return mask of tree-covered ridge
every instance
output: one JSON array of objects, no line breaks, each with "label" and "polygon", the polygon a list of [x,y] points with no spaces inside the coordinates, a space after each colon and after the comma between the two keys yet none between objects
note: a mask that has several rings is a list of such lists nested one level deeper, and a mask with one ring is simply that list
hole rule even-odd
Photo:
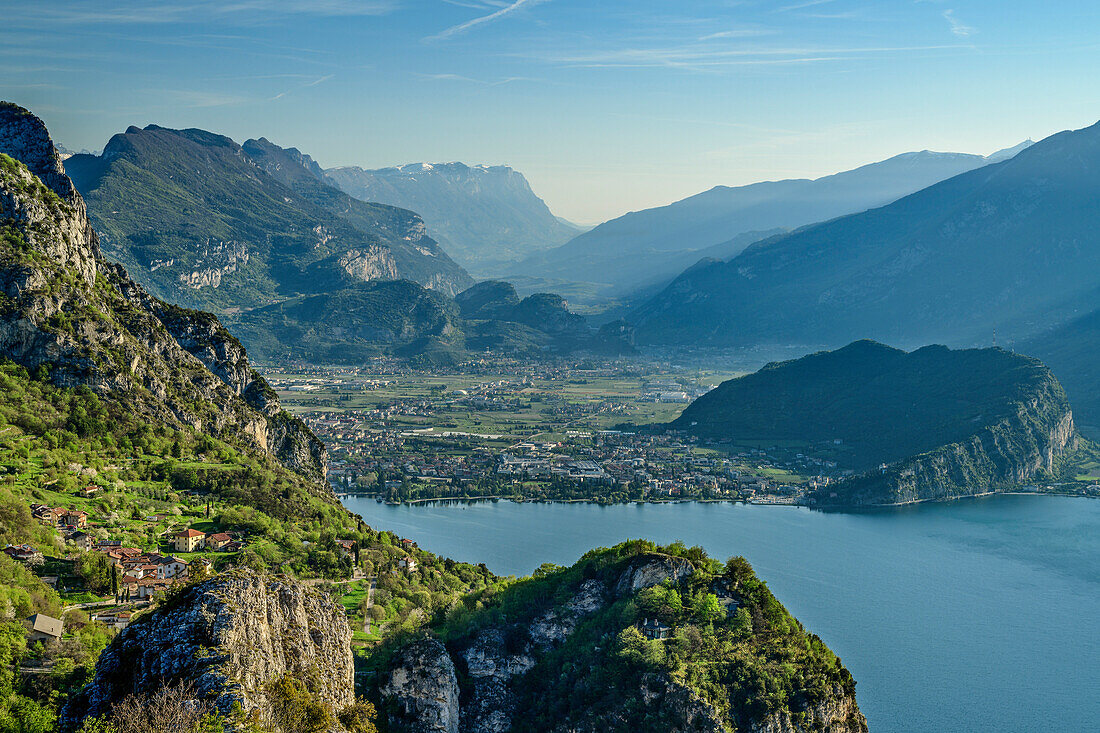
[{"label": "tree-covered ridge", "polygon": [[66,160],[66,168],[89,203],[93,223],[100,232],[108,256],[120,262],[159,297],[187,305],[215,309],[250,308],[299,294],[323,292],[361,280],[408,278],[453,294],[472,281],[425,233],[422,221],[410,211],[360,202],[315,179],[299,163],[300,176],[264,166],[274,151],[251,148],[257,154],[269,153],[258,161],[231,139],[200,130],[171,130],[151,125],[143,130],[133,127],[111,139],[101,157],[77,155]]},{"label": "tree-covered ridge", "polygon": [[[190,428],[173,428],[148,422],[118,401],[100,398],[86,388],[62,389],[49,382],[45,369],[34,379],[22,366],[0,363],[0,543],[32,545],[48,558],[41,574],[68,567],[73,575],[67,582],[84,582],[99,593],[109,590],[109,566],[92,562],[103,557],[96,552],[80,552],[57,532],[34,519],[27,508],[33,503],[86,511],[95,526],[90,530],[96,538],[118,540],[124,545],[164,552],[163,527],[195,523],[247,539],[244,551],[213,556],[215,571],[233,567],[293,573],[298,576],[347,580],[355,567],[385,576],[376,593],[374,623],[386,625],[388,633],[413,630],[454,603],[456,596],[497,581],[485,568],[441,559],[404,542],[394,534],[372,530],[333,500],[317,496],[308,481],[268,456],[252,453]],[[51,731],[54,713],[89,677],[97,655],[111,637],[109,631],[80,612],[66,613],[67,642],[46,657],[58,671],[43,689],[40,677],[17,674],[17,663],[46,653],[27,649],[23,619],[35,612],[61,617],[60,597],[25,566],[0,554],[0,638],[0,683],[0,731]],[[4,728],[4,710],[12,709],[41,715],[42,727]],[[399,560],[410,557],[417,561],[416,572],[393,574]],[[90,484],[98,488],[93,496],[84,498],[78,490]],[[343,552],[336,540],[354,544],[355,553]],[[165,521],[149,521],[153,514],[169,516]]]},{"label": "tree-covered ridge", "polygon": [[244,341],[253,357],[269,361],[302,360],[313,363],[360,363],[377,355],[392,355],[430,364],[453,363],[485,350],[530,357],[583,351],[617,354],[632,351],[628,336],[606,329],[591,331],[582,316],[572,313],[561,296],[541,292],[520,300],[511,284],[487,280],[458,294],[455,299],[407,280],[360,283],[326,293],[298,297],[236,315],[226,316],[231,328]]},{"label": "tree-covered ridge", "polygon": [[794,440],[812,443],[843,441],[846,467],[860,471],[870,469],[961,440],[1010,415],[1048,385],[1054,408],[1069,411],[1064,395],[1050,371],[1037,360],[999,349],[950,350],[941,346],[929,346],[909,353],[870,341],[859,341],[836,351],[822,352],[790,361],[770,364],[754,373],[728,381],[690,405],[672,425],[699,435],[726,440]]},{"label": "tree-covered ridge", "polygon": [[[708,557],[702,548],[675,543],[662,548],[642,539],[590,551],[569,569],[545,564],[533,576],[467,596],[431,627],[456,663],[463,704],[476,706],[484,680],[485,658],[497,643],[495,668],[519,667],[522,671],[509,680],[501,707],[514,712],[509,731],[586,730],[687,730],[685,719],[711,720],[726,730],[751,730],[769,720],[791,722],[797,730],[821,730],[823,702],[849,699],[851,708],[829,730],[865,731],[866,724],[854,703],[855,682],[839,660],[818,637],[804,630],[740,556],[723,563]],[[646,620],[666,626],[667,639],[649,639],[643,633]],[[558,642],[538,638],[539,632],[556,626],[566,629]],[[379,659],[383,667],[390,659],[383,650]],[[653,573],[667,575],[662,583]]]},{"label": "tree-covered ridge", "polygon": [[313,363],[360,363],[374,356],[389,354],[453,360],[461,355],[465,346],[463,325],[453,301],[442,294],[406,280],[362,284],[324,294],[294,298],[242,314],[234,319],[233,328],[247,344],[250,355],[263,360],[300,359]]}]

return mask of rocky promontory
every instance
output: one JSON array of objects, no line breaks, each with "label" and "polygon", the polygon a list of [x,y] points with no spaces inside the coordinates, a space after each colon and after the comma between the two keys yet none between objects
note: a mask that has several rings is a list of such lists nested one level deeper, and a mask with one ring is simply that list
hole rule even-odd
[{"label": "rocky promontory", "polygon": [[733,444],[792,442],[819,463],[835,465],[839,480],[819,490],[813,498],[820,505],[881,505],[948,499],[1008,490],[1054,476],[1078,446],[1079,440],[1065,391],[1048,368],[1038,360],[997,348],[953,350],[935,345],[907,352],[865,339],[840,349],[767,365],[753,374],[730,380],[690,404],[671,426],[707,439]]},{"label": "rocky promontory", "polygon": [[854,682],[835,656],[787,614],[742,559],[733,559],[724,568],[697,548],[657,547],[642,540],[588,553],[578,564],[520,581],[494,599],[469,599],[473,610],[434,627],[432,636],[397,646],[378,689],[391,731],[452,733],[499,733],[534,730],[569,733],[635,730],[722,732],[735,729],[764,733],[860,733],[868,728],[854,698]]},{"label": "rocky promontory", "polygon": [[351,633],[343,609],[326,595],[289,578],[260,576],[239,570],[181,591],[158,609],[136,619],[101,653],[92,682],[66,706],[62,723],[74,730],[84,718],[102,716],[126,696],[152,692],[166,686],[185,683],[198,699],[211,700],[224,716],[238,708],[243,715],[255,714],[262,721],[270,716],[269,684],[286,674],[316,679],[314,698],[336,712],[354,703],[353,664],[350,645]]}]

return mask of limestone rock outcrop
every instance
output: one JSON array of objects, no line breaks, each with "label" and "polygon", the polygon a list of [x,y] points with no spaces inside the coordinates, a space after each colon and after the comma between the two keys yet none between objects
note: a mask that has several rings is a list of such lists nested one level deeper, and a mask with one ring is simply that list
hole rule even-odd
[{"label": "limestone rock outcrop", "polygon": [[454,663],[442,643],[433,639],[425,639],[407,646],[398,654],[390,677],[382,688],[383,698],[397,711],[391,716],[390,725],[397,730],[416,731],[426,733],[459,733],[459,691]]},{"label": "limestone rock outcrop", "polygon": [[270,713],[266,685],[286,673],[297,675],[315,674],[319,685],[315,697],[337,712],[354,702],[353,663],[350,646],[351,632],[342,608],[322,593],[293,580],[237,571],[191,587],[165,606],[131,623],[101,654],[93,680],[65,708],[62,728],[75,729],[85,717],[102,715],[128,694],[149,692],[167,684],[190,683],[199,698],[212,700],[221,712],[228,714],[236,702],[246,714],[254,711],[262,719]]},{"label": "limestone rock outcrop", "polygon": [[[684,733],[725,733],[732,729],[762,733],[866,733],[866,722],[856,705],[853,680],[834,658],[837,683],[807,687],[779,705],[754,699],[756,693],[735,677],[726,678],[727,690],[707,699],[685,679],[658,665],[626,672],[621,654],[622,618],[638,612],[632,604],[643,604],[641,591],[657,586],[713,592],[728,614],[744,600],[725,578],[714,578],[714,568],[659,549],[622,554],[609,563],[602,556],[562,572],[560,586],[552,582],[535,592],[520,593],[521,601],[502,600],[500,610],[487,605],[487,614],[468,626],[448,629],[446,644],[428,637],[398,649],[379,689],[391,732],[432,731],[451,733],[502,733],[535,730],[557,733],[603,733],[608,730],[626,730],[644,720],[648,726],[640,729]],[[734,669],[746,663],[743,656],[727,660]],[[722,664],[721,659],[707,657],[700,664]],[[699,630],[681,629],[689,638]],[[751,575],[744,583],[758,583]]]}]

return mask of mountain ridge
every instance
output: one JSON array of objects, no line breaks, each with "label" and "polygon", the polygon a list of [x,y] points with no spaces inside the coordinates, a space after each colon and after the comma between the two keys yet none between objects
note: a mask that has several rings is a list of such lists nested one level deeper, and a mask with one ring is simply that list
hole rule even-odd
[{"label": "mountain ridge", "polygon": [[259,161],[228,137],[198,129],[176,130],[149,124],[144,130],[133,126],[111,138],[100,157],[76,155],[66,159],[67,169],[89,202],[89,210],[109,256],[121,262],[157,295],[187,305],[220,309],[253,307],[296,294],[338,287],[360,280],[408,278],[454,293],[473,282],[426,234],[422,220],[410,211],[358,202],[315,177],[307,166],[313,161],[297,151],[285,153],[274,145],[248,140],[253,155],[263,154]]},{"label": "mountain ridge", "polygon": [[374,169],[346,165],[325,170],[326,178],[355,198],[410,208],[423,216],[430,233],[466,267],[482,276],[501,274],[501,268],[528,253],[563,243],[579,232],[580,228],[560,220],[534,192],[523,174],[507,165],[472,165],[453,163],[418,163]]},{"label": "mountain ridge", "polygon": [[[511,268],[512,273],[554,280],[592,281],[595,272],[605,279],[594,289],[608,297],[622,297],[652,282],[671,279],[701,257],[718,248],[722,257],[733,257],[755,240],[745,236],[752,231],[760,232],[759,238],[884,204],[956,174],[986,165],[992,158],[962,153],[938,153],[927,150],[907,153],[815,179],[804,178],[766,181],[739,186],[718,186],[669,204],[630,213],[605,222],[559,247],[535,255]],[[993,156],[1010,154],[1011,148]]]},{"label": "mountain ridge", "polygon": [[42,121],[18,106],[4,102],[0,112],[0,221],[4,221],[0,265],[0,346],[5,357],[31,371],[39,371],[61,387],[86,387],[106,398],[124,395],[130,410],[168,425],[198,427],[214,435],[224,435],[276,459],[308,479],[317,493],[331,493],[323,482],[328,452],[304,424],[282,411],[275,393],[251,367],[242,347],[212,315],[174,306],[149,296],[120,266],[105,261],[82,198],[66,174]]},{"label": "mountain ridge", "polygon": [[934,341],[963,345],[987,343],[995,327],[1002,337],[1021,338],[1080,309],[1100,282],[1092,274],[1100,265],[1100,251],[1088,246],[1095,223],[1087,192],[1100,182],[1100,125],[1054,135],[1003,161],[960,174],[881,207],[805,227],[796,232],[758,242],[728,261],[709,263],[682,274],[661,293],[635,309],[630,316],[642,343],[730,345],[776,342],[837,346],[866,336],[911,347]]}]

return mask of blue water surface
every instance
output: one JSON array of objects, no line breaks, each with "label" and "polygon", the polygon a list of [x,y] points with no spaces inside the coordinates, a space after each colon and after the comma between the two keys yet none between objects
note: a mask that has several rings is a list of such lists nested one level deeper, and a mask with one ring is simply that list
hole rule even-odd
[{"label": "blue water surface", "polygon": [[347,498],[344,504],[374,526],[414,539],[425,549],[463,561],[482,562],[499,574],[526,575],[543,562],[570,564],[588,549],[638,537],[703,546],[715,558],[744,554],[788,609],[839,654],[857,681],[857,698],[873,733],[938,733],[1066,731],[1100,731],[1100,501],[1059,496],[1001,496],[867,513],[828,513],[801,508],[718,503],[643,505],[546,504],[495,502],[387,506],[365,498]]}]

